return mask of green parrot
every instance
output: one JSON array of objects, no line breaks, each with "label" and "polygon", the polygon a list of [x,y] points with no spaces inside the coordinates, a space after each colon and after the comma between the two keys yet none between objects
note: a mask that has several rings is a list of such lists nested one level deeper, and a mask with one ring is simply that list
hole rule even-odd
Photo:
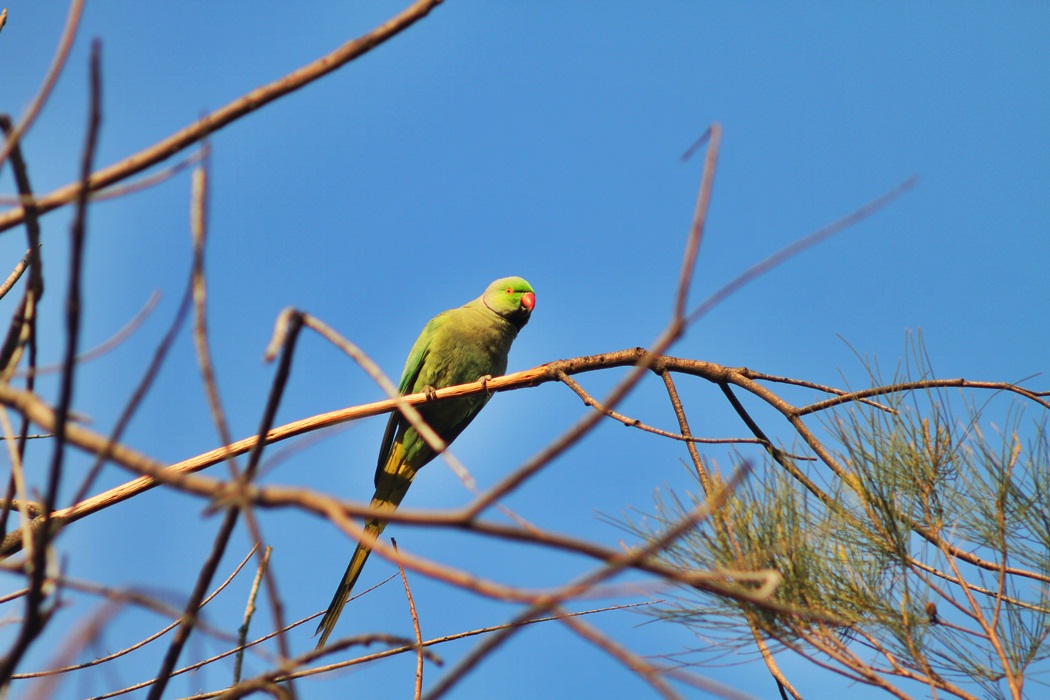
[{"label": "green parrot", "polygon": [[[506,371],[510,347],[518,332],[528,321],[535,304],[535,294],[529,283],[520,277],[505,277],[492,282],[481,296],[460,307],[445,311],[428,322],[410,351],[399,385],[400,395],[423,392],[501,375]],[[418,470],[437,455],[395,409],[390,416],[380,448],[371,508],[383,511],[393,511],[399,506]],[[478,394],[466,397],[417,406],[424,420],[448,445],[462,432],[487,402],[490,395]],[[317,631],[321,635],[317,648],[324,646],[370,553],[370,548],[359,543]],[[365,530],[377,537],[387,524],[382,519],[374,518],[366,522]]]}]

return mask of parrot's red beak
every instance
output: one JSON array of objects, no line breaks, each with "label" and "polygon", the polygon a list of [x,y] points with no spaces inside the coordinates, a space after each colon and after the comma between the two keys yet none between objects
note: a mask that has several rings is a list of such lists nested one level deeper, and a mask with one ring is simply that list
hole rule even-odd
[{"label": "parrot's red beak", "polygon": [[530,312],[534,309],[535,303],[535,294],[531,292],[527,292],[522,295],[521,302],[522,306],[526,308]]}]

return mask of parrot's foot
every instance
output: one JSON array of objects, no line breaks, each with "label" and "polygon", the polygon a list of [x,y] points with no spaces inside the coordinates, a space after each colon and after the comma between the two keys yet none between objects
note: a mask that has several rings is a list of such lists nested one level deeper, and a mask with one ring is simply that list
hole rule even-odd
[{"label": "parrot's foot", "polygon": [[488,382],[493,379],[493,375],[485,375],[478,378],[478,382],[479,380],[482,384],[482,388],[488,393]]},{"label": "parrot's foot", "polygon": [[422,393],[424,393],[426,397],[427,401],[433,401],[436,397],[437,392],[435,388],[429,385],[427,385],[422,388]]}]

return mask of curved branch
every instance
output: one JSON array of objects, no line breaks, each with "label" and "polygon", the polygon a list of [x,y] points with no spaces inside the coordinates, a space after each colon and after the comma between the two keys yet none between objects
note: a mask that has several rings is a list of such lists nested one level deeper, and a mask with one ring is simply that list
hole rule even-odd
[{"label": "curved branch", "polygon": [[[77,32],[84,4],[83,0],[72,0],[60,40],[51,64],[41,86],[17,126],[9,133],[0,153],[0,166],[4,163],[8,157],[18,145],[22,137],[36,119],[51,93],[64,67]],[[69,186],[73,190],[69,201],[75,198],[81,183],[77,182]],[[0,21],[0,29],[6,19],[6,7],[3,12],[3,21]]]},{"label": "curved branch", "polygon": [[[94,172],[87,181],[88,190],[95,191],[107,187],[163,161],[251,112],[332,72],[395,36],[428,14],[443,0],[417,0],[409,8],[368,33],[344,44],[330,53],[266,85],[257,88],[157,143],[115,164]],[[42,214],[62,206],[74,200],[82,187],[79,181],[55,190],[34,200],[37,211]],[[25,217],[24,210],[19,208],[0,214],[0,232],[18,225]]]}]

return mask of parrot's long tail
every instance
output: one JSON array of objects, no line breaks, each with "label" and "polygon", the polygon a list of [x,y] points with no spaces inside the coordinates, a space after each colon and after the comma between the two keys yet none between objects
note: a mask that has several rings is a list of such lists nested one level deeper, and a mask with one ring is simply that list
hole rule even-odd
[{"label": "parrot's long tail", "polygon": [[[394,444],[389,458],[383,470],[377,475],[376,490],[370,505],[372,509],[382,511],[393,511],[400,505],[416,473],[418,467],[401,459],[401,443]],[[330,604],[315,634],[322,634],[316,648],[323,647],[332,631],[371,551],[370,547],[359,543]],[[372,519],[365,524],[365,532],[377,537],[381,534],[386,525],[386,520]]]},{"label": "parrot's long tail", "polygon": [[[316,648],[320,649],[324,646],[334,627],[342,611],[371,551],[362,544],[358,544],[342,579],[325,614],[322,619],[315,633],[321,636]],[[366,523],[365,532],[377,536],[382,532],[386,522],[373,520]]]}]

